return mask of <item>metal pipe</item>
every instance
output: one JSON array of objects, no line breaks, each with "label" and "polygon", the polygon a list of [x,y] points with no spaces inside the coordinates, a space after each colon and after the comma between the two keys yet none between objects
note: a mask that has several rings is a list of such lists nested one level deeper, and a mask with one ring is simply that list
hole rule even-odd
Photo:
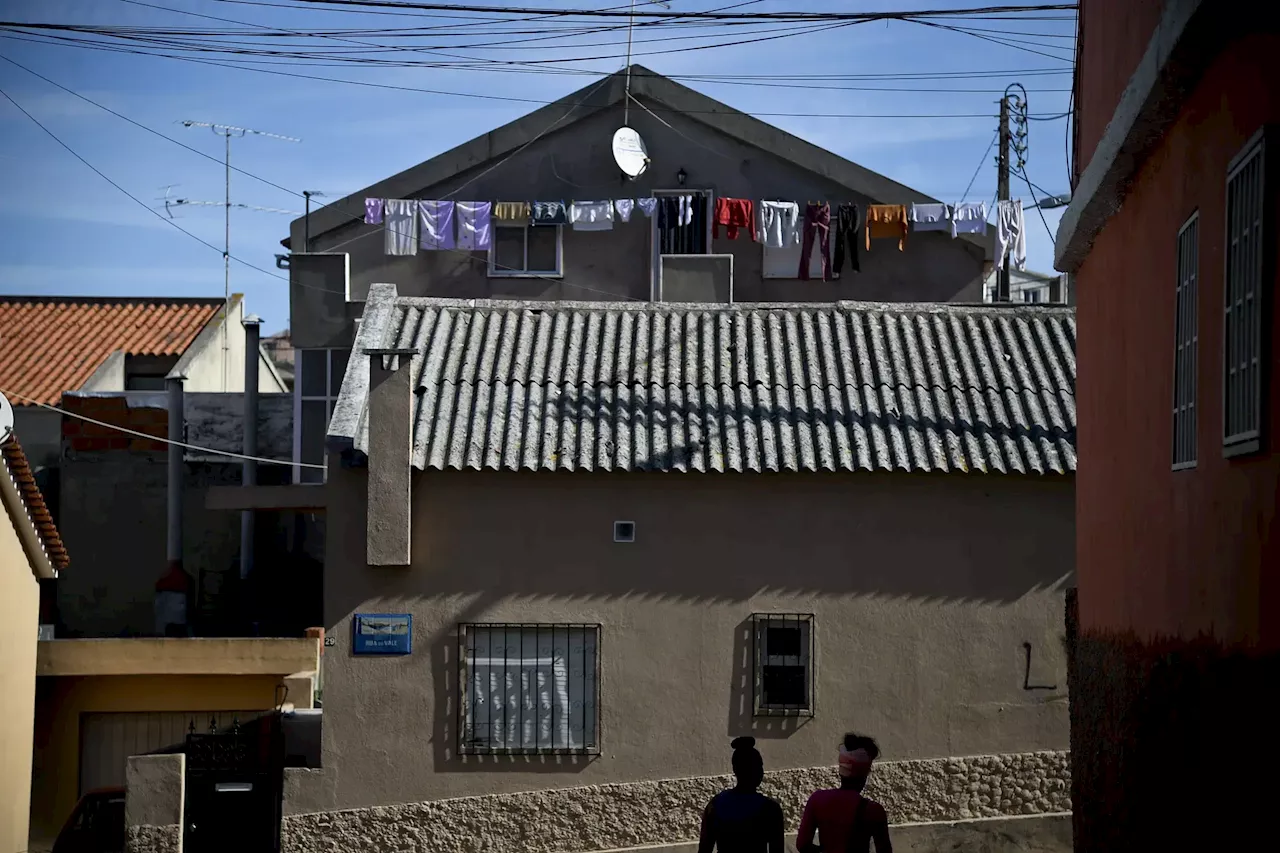
[{"label": "metal pipe", "polygon": [[[256,315],[248,315],[243,321],[245,336],[243,407],[243,452],[245,457],[242,468],[242,486],[247,488],[256,485],[257,464],[252,457],[258,456],[258,403],[260,320]],[[255,534],[255,513],[251,510],[241,512],[240,575],[242,580],[247,579],[253,571]]]},{"label": "metal pipe", "polygon": [[182,493],[183,481],[183,447],[174,442],[184,442],[184,378],[172,377],[166,380],[168,400],[168,436],[169,444],[167,450],[167,557],[170,568],[182,569],[183,555],[182,517],[183,509]]}]

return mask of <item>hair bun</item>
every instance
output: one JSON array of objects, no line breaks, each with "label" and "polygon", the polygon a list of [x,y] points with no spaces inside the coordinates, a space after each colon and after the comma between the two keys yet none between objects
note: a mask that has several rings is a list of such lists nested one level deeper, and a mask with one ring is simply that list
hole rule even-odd
[{"label": "hair bun", "polygon": [[749,736],[743,736],[734,739],[731,743],[731,748],[735,750],[755,748],[756,742],[756,738]]}]

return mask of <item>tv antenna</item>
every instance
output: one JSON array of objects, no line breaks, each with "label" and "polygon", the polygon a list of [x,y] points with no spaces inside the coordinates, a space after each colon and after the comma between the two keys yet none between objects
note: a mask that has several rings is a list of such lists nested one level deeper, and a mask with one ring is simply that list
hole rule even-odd
[{"label": "tv antenna", "polygon": [[[301,139],[294,137],[248,128],[215,123],[190,120],[181,120],[180,125],[189,128],[208,128],[215,134],[224,138],[224,212],[224,298],[222,380],[223,391],[227,388],[228,378],[230,303],[230,219],[232,204],[230,196],[231,163],[231,139],[256,136],[300,144]],[[168,194],[166,189],[166,211],[172,216],[167,198]],[[244,209],[261,209],[245,205],[234,205]],[[215,203],[198,203],[216,206]],[[194,204],[198,202],[188,201],[185,203]]]}]

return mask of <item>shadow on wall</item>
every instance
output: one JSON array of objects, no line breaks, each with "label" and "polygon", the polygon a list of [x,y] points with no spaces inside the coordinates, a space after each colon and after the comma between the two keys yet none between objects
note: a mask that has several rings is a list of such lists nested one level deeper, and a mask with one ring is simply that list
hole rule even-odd
[{"label": "shadow on wall", "polygon": [[729,688],[729,709],[727,733],[729,739],[746,735],[762,739],[783,739],[791,736],[809,721],[810,716],[757,716],[755,712],[755,685],[753,632],[757,629],[754,620],[749,618],[738,625],[734,631],[733,656],[733,668]]}]

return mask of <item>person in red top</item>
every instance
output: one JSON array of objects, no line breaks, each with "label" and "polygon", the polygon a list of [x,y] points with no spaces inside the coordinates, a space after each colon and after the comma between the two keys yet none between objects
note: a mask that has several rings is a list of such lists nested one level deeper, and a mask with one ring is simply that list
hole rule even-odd
[{"label": "person in red top", "polygon": [[[840,788],[815,791],[810,797],[805,807],[798,831],[797,850],[803,853],[822,851],[829,853],[869,853],[871,842],[874,838],[876,853],[891,853],[892,849],[888,831],[887,815],[883,807],[862,794],[870,774],[872,763],[879,755],[879,748],[872,738],[851,733],[846,735],[839,751]],[[815,833],[822,844],[814,844]]]}]

